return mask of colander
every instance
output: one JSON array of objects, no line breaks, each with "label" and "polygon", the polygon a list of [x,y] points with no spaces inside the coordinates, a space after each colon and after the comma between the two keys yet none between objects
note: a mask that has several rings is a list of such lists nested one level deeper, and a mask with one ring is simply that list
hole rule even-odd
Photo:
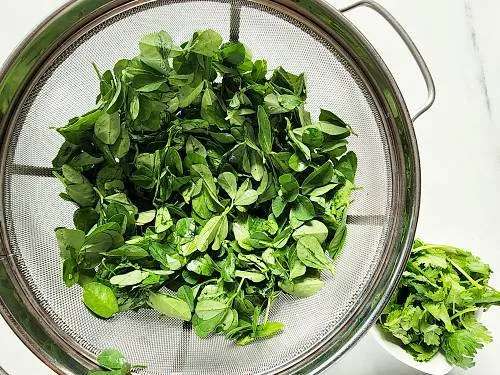
[{"label": "colander", "polygon": [[[413,116],[413,120],[430,107],[434,99],[434,86],[426,65],[408,35],[387,11],[373,1],[361,1],[340,11],[319,0],[211,0],[74,0],[58,10],[34,31],[11,56],[0,74],[1,167],[0,172],[1,247],[0,252],[0,312],[24,343],[58,374],[82,374],[95,366],[95,356],[105,347],[120,349],[131,362],[149,365],[140,373],[152,375],[179,374],[262,374],[317,373],[344,354],[371,326],[392,293],[406,262],[413,239],[419,209],[420,187],[419,161],[412,120],[396,83],[382,60],[367,40],[342,13],[362,5],[375,10],[393,26],[409,48],[421,70],[429,91],[425,105]],[[100,320],[89,313],[82,304],[80,287],[66,288],[61,278],[61,266],[54,231],[58,226],[72,226],[73,206],[57,197],[63,186],[52,176],[51,161],[63,140],[51,127],[65,124],[67,120],[92,108],[99,85],[92,68],[92,61],[103,70],[112,67],[116,60],[136,56],[138,42],[143,34],[164,29],[178,42],[189,39],[194,30],[212,28],[226,39],[240,39],[251,49],[254,57],[267,59],[270,68],[283,64],[288,71],[308,73],[308,106],[314,116],[320,107],[327,108],[346,120],[358,135],[350,140],[350,147],[358,154],[359,164],[356,184],[363,188],[355,192],[349,214],[346,246],[337,261],[335,275],[323,275],[326,285],[322,291],[304,300],[282,295],[271,311],[272,320],[284,322],[287,328],[281,335],[241,348],[218,335],[203,340],[195,336],[188,324],[161,317],[151,309],[123,313],[109,320]]]}]

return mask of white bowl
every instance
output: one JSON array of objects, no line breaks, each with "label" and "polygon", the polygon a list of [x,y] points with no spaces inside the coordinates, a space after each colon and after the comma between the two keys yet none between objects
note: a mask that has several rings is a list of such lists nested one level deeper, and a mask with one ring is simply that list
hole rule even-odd
[{"label": "white bowl", "polygon": [[447,362],[445,356],[438,352],[429,362],[417,362],[413,357],[397,344],[387,339],[384,334],[381,328],[376,324],[370,329],[370,333],[381,347],[385,349],[388,353],[401,362],[426,374],[433,375],[447,375],[453,368],[453,366]]}]

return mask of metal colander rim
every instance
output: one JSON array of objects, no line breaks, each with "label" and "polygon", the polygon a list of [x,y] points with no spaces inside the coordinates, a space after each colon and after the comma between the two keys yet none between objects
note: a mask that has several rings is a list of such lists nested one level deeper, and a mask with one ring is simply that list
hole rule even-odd
[{"label": "metal colander rim", "polygon": [[[344,26],[352,33],[376,62],[379,73],[383,73],[396,103],[401,129],[397,129],[406,133],[408,140],[406,154],[403,145],[395,145],[401,158],[401,166],[403,166],[403,154],[407,158],[406,162],[412,173],[408,186],[408,191],[401,191],[402,215],[408,219],[400,237],[393,245],[399,255],[384,295],[379,300],[368,318],[347,343],[346,343],[331,356],[330,350],[325,350],[321,353],[314,353],[313,358],[303,358],[285,371],[303,370],[318,371],[334,360],[351,347],[373,322],[396,284],[405,262],[414,233],[418,211],[420,192],[420,174],[417,149],[411,121],[402,96],[387,68],[373,48],[358,30],[344,18],[341,13],[320,1],[310,0],[309,4],[313,5],[315,9],[344,22]],[[84,5],[93,2],[86,0],[74,0],[57,11],[35,30],[13,54],[0,73],[0,81],[4,83],[7,79],[9,74],[19,61],[26,50],[31,48],[29,39],[34,39],[47,32],[56,19],[61,19],[66,12],[75,12],[78,5]],[[57,372],[61,371],[36,343],[32,339],[25,328],[20,325],[17,319],[6,305],[3,295],[0,310],[9,323],[32,351]],[[132,6],[139,1],[115,0],[95,9],[96,15],[92,20],[96,21],[97,13],[102,16],[112,9],[117,10],[117,6]],[[286,0],[271,2],[263,0],[253,1],[257,3],[271,4],[281,10],[285,9],[301,13],[306,12],[303,8],[291,1]],[[11,94],[9,98],[14,99],[6,109],[2,108],[2,132],[14,116],[12,109],[19,108],[15,103],[23,101]],[[8,249],[0,249],[5,252],[5,256],[1,256],[6,272],[10,275],[11,281],[15,281],[18,276],[11,274],[17,270]],[[311,25],[320,28],[326,27],[323,19],[309,13]],[[86,366],[92,363],[90,359],[83,356],[70,348],[66,348],[81,362]],[[14,94],[19,94],[29,82],[28,78],[16,87]],[[44,58],[58,54],[49,49],[40,59],[38,66],[42,64]],[[18,291],[26,304],[29,299],[29,291]],[[62,43],[66,37],[63,33],[57,40]],[[5,152],[3,152],[2,171],[5,166]],[[384,107],[387,114],[387,103],[377,103]],[[6,235],[4,222],[2,221],[3,235]],[[78,29],[80,25],[73,25],[73,29]],[[330,343],[325,341],[324,346],[328,347]],[[37,307],[28,305],[29,310]],[[73,35],[68,30],[67,35]],[[0,90],[6,89],[0,85]],[[396,132],[393,136],[400,136]],[[2,218],[4,214],[2,206]],[[23,286],[17,285],[17,289]]]}]

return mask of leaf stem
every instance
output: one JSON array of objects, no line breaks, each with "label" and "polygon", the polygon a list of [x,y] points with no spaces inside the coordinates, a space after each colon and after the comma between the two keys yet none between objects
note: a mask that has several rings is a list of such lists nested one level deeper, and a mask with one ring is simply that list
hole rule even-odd
[{"label": "leaf stem", "polygon": [[231,303],[239,292],[240,292],[242,285],[245,279],[246,278],[242,278],[238,286],[236,291],[235,292],[229,299],[227,303],[229,306],[229,303]]},{"label": "leaf stem", "polygon": [[447,260],[472,284],[477,287],[481,289],[484,287],[480,284],[470,276],[467,272],[463,270],[460,266],[450,259]]},{"label": "leaf stem", "polygon": [[462,310],[456,313],[452,316],[451,315],[450,320],[452,320],[466,313],[478,310],[480,308],[476,307],[469,307],[467,308]]},{"label": "leaf stem", "polygon": [[[438,249],[455,254],[459,251],[461,251],[461,249],[452,246],[444,245],[438,245],[428,244],[416,248],[411,251],[415,253],[423,250],[430,249]],[[472,284],[477,287],[483,289],[481,288],[485,288],[475,280],[464,270],[456,263],[450,259],[446,260],[454,267]]]},{"label": "leaf stem", "polygon": [[271,297],[268,297],[267,301],[267,305],[264,318],[263,324],[266,324],[268,319],[271,303]]},{"label": "leaf stem", "polygon": [[102,81],[102,76],[95,62],[92,62],[92,65],[100,81],[101,79]]}]

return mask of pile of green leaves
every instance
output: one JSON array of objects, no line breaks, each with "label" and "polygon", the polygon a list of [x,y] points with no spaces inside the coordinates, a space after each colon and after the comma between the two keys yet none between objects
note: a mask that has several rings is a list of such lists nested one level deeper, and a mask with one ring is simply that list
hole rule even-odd
[{"label": "pile of green leaves", "polygon": [[207,30],[194,33],[192,39],[177,47],[165,31],[144,36],[140,43],[140,55],[130,60],[119,60],[113,69],[101,73],[96,69],[100,82],[97,108],[56,130],[66,139],[53,162],[55,173],[66,189],[61,197],[76,204],[74,223],[76,229],[58,228],[56,234],[63,262],[63,277],[66,285],[82,284],[84,304],[97,316],[107,319],[122,310],[152,308],[167,316],[191,322],[197,335],[204,337],[215,332],[222,332],[241,345],[279,332],[284,325],[268,321],[269,307],[282,291],[300,297],[310,296],[322,288],[321,270],[333,270],[332,262],[343,246],[346,236],[346,219],[357,163],[356,154],[347,151],[347,138],[352,131],[339,117],[323,109],[316,122],[305,108],[306,94],[305,76],[292,74],[280,67],[268,73],[266,60],[252,60],[249,49],[239,42],[224,42],[216,32]]},{"label": "pile of green leaves", "polygon": [[427,362],[439,352],[443,353],[451,364],[464,368],[473,367],[476,351],[492,340],[487,328],[477,320],[477,312],[493,305],[500,305],[500,293],[489,286],[488,282],[491,272],[489,266],[469,252],[449,246],[426,244],[416,239],[413,246],[412,252],[398,289],[387,306],[380,319],[379,323],[383,330],[393,337],[398,343],[418,361]]},{"label": "pile of green leaves", "polygon": [[129,375],[133,369],[146,368],[142,365],[134,365],[129,363],[125,358],[122,353],[117,350],[113,349],[105,349],[99,354],[97,358],[97,362],[104,370],[92,370],[88,372],[88,375]]}]

